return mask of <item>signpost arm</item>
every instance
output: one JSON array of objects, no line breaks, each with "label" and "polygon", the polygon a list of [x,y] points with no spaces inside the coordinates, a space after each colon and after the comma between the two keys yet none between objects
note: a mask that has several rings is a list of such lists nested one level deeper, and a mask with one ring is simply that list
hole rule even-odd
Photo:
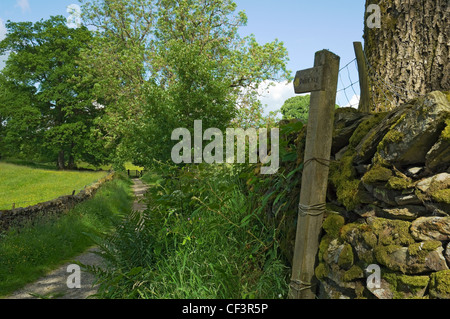
[{"label": "signpost arm", "polygon": [[[313,91],[311,95],[303,173],[295,244],[290,288],[290,298],[297,299],[315,299],[314,271],[319,244],[319,238],[322,227],[326,201],[326,194],[328,182],[329,162],[331,151],[337,86],[338,80],[340,57],[329,51],[324,50],[316,53],[314,67],[322,73],[317,75],[317,79],[322,77],[320,90]],[[297,77],[294,83],[296,93],[306,93],[308,86],[301,88],[304,82],[302,78]],[[315,76],[310,73],[307,82],[314,82],[309,79]]]}]

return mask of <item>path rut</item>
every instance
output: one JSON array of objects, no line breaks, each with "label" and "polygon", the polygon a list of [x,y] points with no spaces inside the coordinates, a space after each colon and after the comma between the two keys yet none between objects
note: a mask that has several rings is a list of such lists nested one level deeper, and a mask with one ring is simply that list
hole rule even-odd
[{"label": "path rut", "polygon": [[[81,288],[68,289],[67,281],[71,273],[67,271],[69,266],[75,262],[69,262],[56,269],[37,281],[28,285],[9,296],[3,299],[40,299],[44,298],[61,299],[86,299],[98,292],[98,286],[94,285],[95,279],[94,275],[81,270]],[[146,208],[146,204],[142,202],[144,195],[149,187],[139,179],[133,179],[133,183],[132,188],[135,195],[135,199],[133,203],[133,211],[143,212]],[[94,252],[99,248],[93,247],[82,254],[72,259],[85,265],[93,265],[101,267],[103,258]]]}]

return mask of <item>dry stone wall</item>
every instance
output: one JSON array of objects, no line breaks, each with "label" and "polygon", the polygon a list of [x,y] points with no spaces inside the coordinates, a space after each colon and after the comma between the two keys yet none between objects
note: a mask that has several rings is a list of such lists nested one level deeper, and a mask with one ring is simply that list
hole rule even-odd
[{"label": "dry stone wall", "polygon": [[56,199],[31,206],[23,208],[18,208],[11,210],[0,210],[0,231],[4,231],[10,228],[11,226],[22,225],[27,222],[42,216],[57,215],[65,213],[71,209],[76,205],[92,197],[104,183],[113,179],[115,174],[113,171],[103,178],[74,195],[62,196]]},{"label": "dry stone wall", "polygon": [[[374,115],[364,114],[351,110],[341,110],[336,114],[333,150],[334,161],[330,168],[330,183],[328,193],[328,211],[324,222],[316,273],[321,298],[450,298],[450,98],[450,93],[433,92],[425,96],[405,104],[391,112]],[[372,273],[366,270],[372,265],[380,267],[381,273],[380,283],[372,287],[367,280]]]}]

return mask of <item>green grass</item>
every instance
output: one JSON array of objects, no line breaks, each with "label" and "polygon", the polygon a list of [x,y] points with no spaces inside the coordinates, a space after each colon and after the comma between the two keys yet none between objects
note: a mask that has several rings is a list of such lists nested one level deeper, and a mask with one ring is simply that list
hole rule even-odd
[{"label": "green grass", "polygon": [[46,164],[41,164],[34,167],[30,166],[17,165],[9,163],[0,162],[0,210],[11,209],[14,202],[16,207],[25,207],[50,200],[54,199],[60,196],[72,194],[75,189],[77,193],[86,186],[91,184],[105,176],[108,173],[103,171],[98,172],[80,171],[60,171],[49,169],[42,169]]},{"label": "green grass", "polygon": [[60,217],[49,217],[43,218],[18,229],[11,229],[6,233],[0,234],[0,296],[5,296],[29,283],[34,281],[65,262],[70,260],[94,244],[92,236],[101,236],[105,233],[112,231],[117,220],[130,211],[132,200],[130,182],[127,178],[120,178],[104,184],[93,198],[76,206],[72,211]]},{"label": "green grass", "polygon": [[[102,270],[93,270],[100,280],[100,297],[108,299],[124,298],[163,299],[227,299],[256,298],[261,299],[286,297],[288,289],[287,280],[289,272],[278,254],[277,243],[273,241],[274,231],[265,228],[254,213],[250,210],[249,199],[243,192],[237,175],[228,176],[219,169],[208,168],[200,165],[199,170],[189,168],[177,174],[164,173],[165,178],[161,178],[155,173],[147,173],[143,179],[151,185],[148,194],[148,210],[143,213],[143,224],[139,214],[124,221],[113,236],[99,244],[109,263],[109,268]],[[137,227],[142,227],[139,232],[135,232]]]}]

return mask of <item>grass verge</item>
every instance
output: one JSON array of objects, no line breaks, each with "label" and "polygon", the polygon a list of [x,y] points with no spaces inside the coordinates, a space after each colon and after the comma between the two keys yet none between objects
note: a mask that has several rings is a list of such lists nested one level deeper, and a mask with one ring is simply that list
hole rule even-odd
[{"label": "grass verge", "polygon": [[120,177],[103,185],[93,198],[76,206],[73,210],[60,217],[47,217],[36,220],[20,228],[11,229],[7,232],[0,234],[0,296],[5,296],[29,283],[34,281],[60,265],[81,253],[94,244],[90,235],[101,236],[113,230],[117,221],[130,211],[133,199],[130,188],[130,181],[125,177]]}]

